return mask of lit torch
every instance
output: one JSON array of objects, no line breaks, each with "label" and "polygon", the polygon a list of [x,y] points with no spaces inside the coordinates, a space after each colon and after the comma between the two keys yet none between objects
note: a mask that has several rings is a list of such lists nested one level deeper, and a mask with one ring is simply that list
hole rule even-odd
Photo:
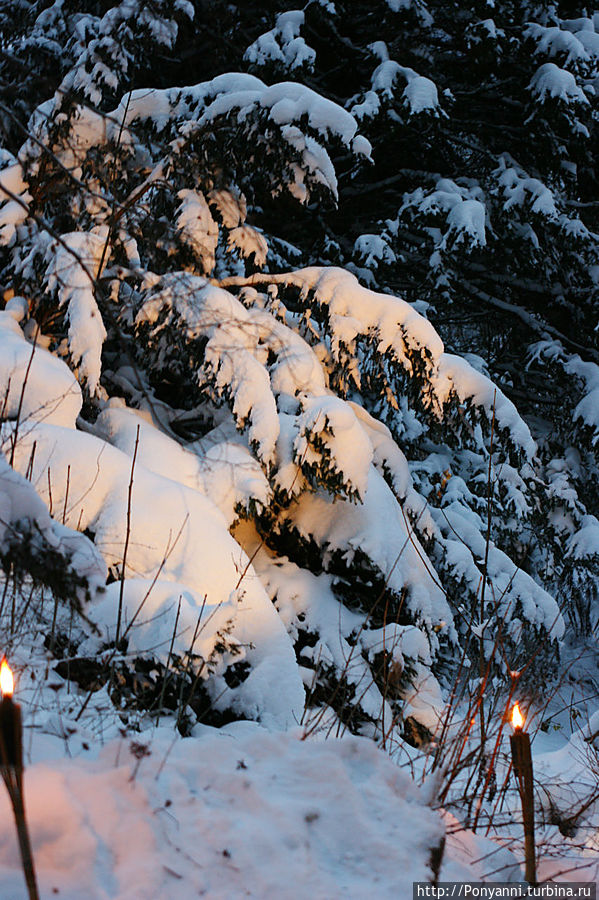
[{"label": "lit torch", "polygon": [[2,695],[2,700],[0,704],[0,759],[3,767],[9,766],[22,770],[22,726],[20,706],[13,701],[14,681],[12,672],[6,660],[2,659],[0,666],[0,688]]},{"label": "lit torch", "polygon": [[22,730],[21,707],[13,701],[14,683],[13,674],[5,658],[0,662],[0,689],[2,696],[0,704],[0,768],[11,802],[14,814],[22,861],[22,865],[28,890],[29,900],[39,900],[33,860],[26,820],[24,804],[23,785]]},{"label": "lit torch", "polygon": [[530,736],[524,729],[525,720],[517,703],[513,706],[511,721],[514,732],[510,738],[513,769],[517,780],[522,806],[525,843],[525,877],[527,882],[532,885],[536,885],[536,868],[535,849],[533,771],[530,741]]}]

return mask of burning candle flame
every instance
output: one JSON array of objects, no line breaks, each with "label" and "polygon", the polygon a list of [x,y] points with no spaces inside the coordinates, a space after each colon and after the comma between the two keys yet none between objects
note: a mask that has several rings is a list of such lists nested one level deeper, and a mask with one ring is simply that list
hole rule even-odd
[{"label": "burning candle flame", "polygon": [[14,688],[14,682],[12,670],[5,659],[2,659],[0,666],[0,689],[3,697],[8,696],[12,696]]},{"label": "burning candle flame", "polygon": [[518,702],[513,707],[512,713],[511,724],[515,730],[521,730],[524,723],[524,719],[519,708]]}]

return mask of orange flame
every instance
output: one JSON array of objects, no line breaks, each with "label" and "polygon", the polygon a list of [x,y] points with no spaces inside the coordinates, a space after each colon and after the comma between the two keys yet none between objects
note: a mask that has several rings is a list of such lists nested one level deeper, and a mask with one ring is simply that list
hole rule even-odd
[{"label": "orange flame", "polygon": [[3,696],[12,696],[14,688],[14,682],[12,670],[5,659],[2,659],[0,666],[0,689]]},{"label": "orange flame", "polygon": [[516,703],[513,708],[512,712],[511,723],[515,730],[521,730],[524,724],[524,718],[521,713],[518,703]]}]

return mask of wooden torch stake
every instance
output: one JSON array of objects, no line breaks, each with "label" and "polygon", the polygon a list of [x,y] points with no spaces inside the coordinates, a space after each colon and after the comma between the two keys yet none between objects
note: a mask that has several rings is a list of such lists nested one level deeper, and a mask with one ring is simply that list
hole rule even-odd
[{"label": "wooden torch stake", "polygon": [[39,895],[37,885],[33,858],[25,814],[21,775],[12,767],[6,767],[2,766],[2,773],[12,805],[16,827],[24,875],[28,892],[29,900],[39,900]]},{"label": "wooden torch stake", "polygon": [[22,726],[20,706],[12,701],[12,695],[2,698],[0,705],[0,764],[1,772],[12,806],[16,827],[24,875],[30,900],[40,900],[35,873],[34,863],[28,831],[24,805],[23,778]]},{"label": "wooden torch stake", "polygon": [[533,886],[537,884],[536,872],[534,811],[533,771],[530,742],[530,735],[518,728],[510,738],[513,767],[517,781],[522,804],[525,846],[525,880]]}]

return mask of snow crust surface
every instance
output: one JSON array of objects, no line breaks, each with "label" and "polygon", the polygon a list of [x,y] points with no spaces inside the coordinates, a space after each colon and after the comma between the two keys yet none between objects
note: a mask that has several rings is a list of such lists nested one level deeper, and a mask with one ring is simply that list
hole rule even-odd
[{"label": "snow crust surface", "polygon": [[[62,740],[42,735],[33,737],[33,762],[26,774],[28,813],[38,875],[43,897],[55,891],[66,900],[179,900],[198,895],[221,898],[359,898],[374,891],[378,898],[395,898],[410,894],[413,880],[426,879],[430,849],[440,841],[444,828],[411,779],[366,738],[346,737],[341,740],[301,740],[302,730],[273,735],[253,723],[240,723],[219,731],[198,725],[192,738],[175,740],[167,727],[140,737],[141,759],[136,761],[130,741],[111,739],[100,752],[83,750],[80,729],[69,737],[71,759],[60,759]],[[16,842],[9,828],[0,836],[0,893],[15,900],[24,896]],[[0,813],[6,821],[10,814],[4,791],[0,801]]]}]

